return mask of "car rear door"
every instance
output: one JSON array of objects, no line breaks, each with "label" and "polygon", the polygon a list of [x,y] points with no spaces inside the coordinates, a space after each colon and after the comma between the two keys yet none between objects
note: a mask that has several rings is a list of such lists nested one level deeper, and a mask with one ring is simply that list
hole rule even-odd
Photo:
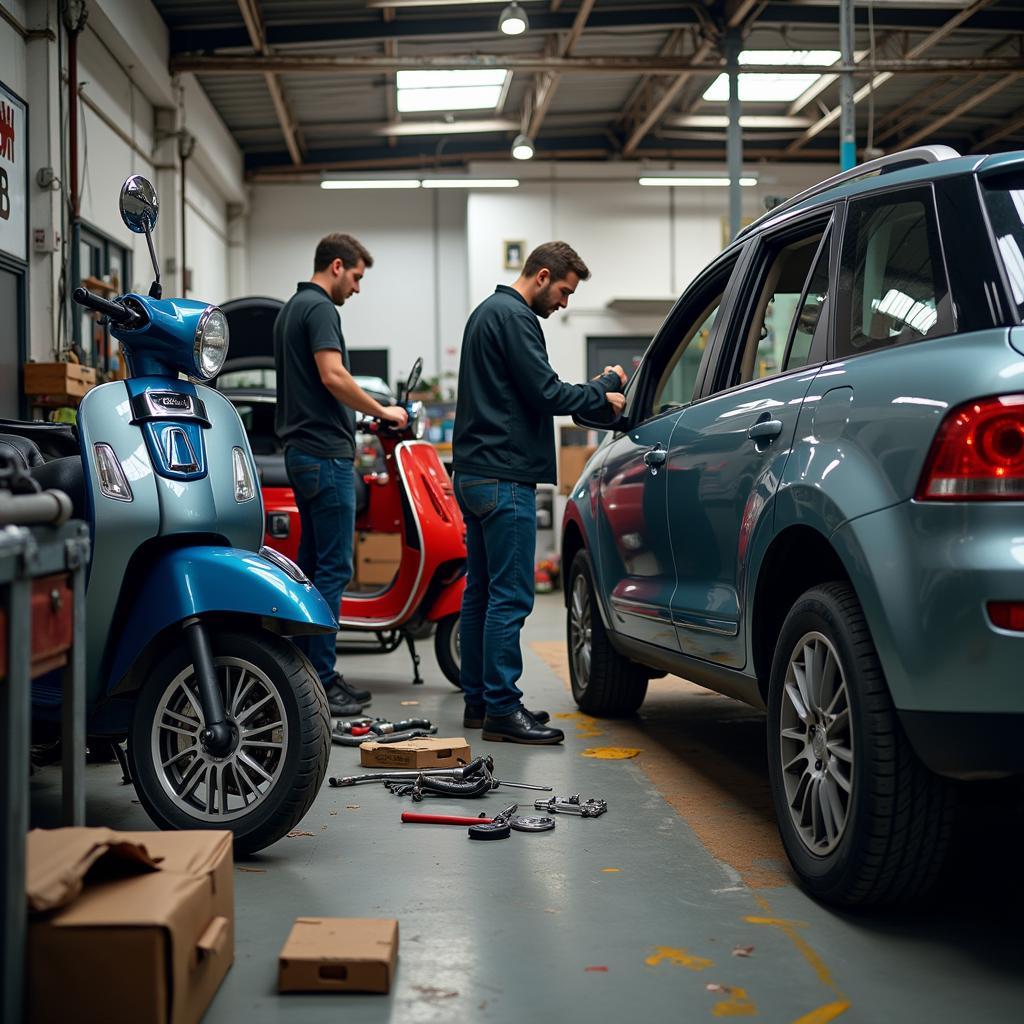
[{"label": "car rear door", "polygon": [[828,298],[836,256],[836,236],[831,209],[789,222],[755,239],[729,323],[723,325],[701,399],[682,412],[674,423],[667,460],[667,503],[676,578],[670,612],[681,652],[738,669],[745,664],[745,642],[741,632],[743,591],[750,540],[768,511],[791,448],[799,415],[825,354]]},{"label": "car rear door", "polygon": [[706,370],[717,321],[738,256],[738,249],[719,261],[690,288],[674,309],[646,354],[635,385],[630,388],[626,416],[632,427],[612,440],[606,456],[593,471],[599,477],[597,531],[601,576],[617,633],[673,650],[678,649],[670,609],[675,580],[671,535],[669,531],[665,464],[671,435],[682,409],[690,402]]}]

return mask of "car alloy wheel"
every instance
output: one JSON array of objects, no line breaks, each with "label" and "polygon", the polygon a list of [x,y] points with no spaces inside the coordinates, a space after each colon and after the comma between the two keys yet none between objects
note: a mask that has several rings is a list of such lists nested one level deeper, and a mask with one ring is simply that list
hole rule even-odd
[{"label": "car alloy wheel", "polygon": [[592,652],[592,638],[591,605],[588,581],[585,575],[581,573],[575,579],[572,590],[570,612],[570,633],[571,647],[570,654],[578,683],[585,688],[590,679]]},{"label": "car alloy wheel", "polygon": [[842,839],[850,814],[853,792],[855,754],[847,683],[841,662],[831,642],[820,632],[809,632],[800,638],[789,657],[779,722],[779,752],[788,808],[794,829],[809,852],[823,857],[833,851]]}]

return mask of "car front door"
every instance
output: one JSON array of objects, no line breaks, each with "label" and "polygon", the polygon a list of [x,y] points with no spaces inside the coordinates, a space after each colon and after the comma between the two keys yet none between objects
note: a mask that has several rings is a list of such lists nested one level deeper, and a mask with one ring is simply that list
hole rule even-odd
[{"label": "car front door", "polygon": [[745,664],[745,640],[741,631],[744,581],[750,540],[776,490],[792,444],[799,415],[824,356],[829,285],[835,247],[830,212],[755,241],[729,324],[722,324],[713,364],[708,370],[702,396],[676,418],[669,444],[665,476],[676,581],[670,607],[678,644],[683,653],[739,669]]},{"label": "car front door", "polygon": [[632,426],[611,443],[607,454],[594,471],[599,476],[598,551],[602,578],[617,633],[673,650],[678,650],[670,604],[676,581],[668,519],[666,467],[670,439],[682,410],[692,399],[706,366],[717,317],[736,260],[734,255],[713,267],[679,302],[647,352],[635,387],[631,388],[626,415]]}]

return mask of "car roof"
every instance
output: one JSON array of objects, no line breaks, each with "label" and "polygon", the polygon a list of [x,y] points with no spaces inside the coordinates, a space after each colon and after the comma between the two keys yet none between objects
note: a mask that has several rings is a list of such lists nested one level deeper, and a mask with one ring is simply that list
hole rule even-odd
[{"label": "car roof", "polygon": [[739,232],[726,251],[743,244],[752,236],[809,210],[830,205],[838,200],[910,184],[934,181],[971,173],[983,175],[1024,165],[1024,151],[987,155],[962,156],[949,147],[935,146],[889,154],[878,160],[868,162],[824,180],[769,211]]}]

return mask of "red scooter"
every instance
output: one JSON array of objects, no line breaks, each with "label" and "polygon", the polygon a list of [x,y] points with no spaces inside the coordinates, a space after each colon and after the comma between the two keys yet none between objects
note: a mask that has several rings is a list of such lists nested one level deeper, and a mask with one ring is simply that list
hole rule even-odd
[{"label": "red scooter", "polygon": [[[432,445],[420,439],[425,428],[422,403],[406,401],[421,376],[422,361],[418,359],[398,400],[409,412],[409,423],[401,430],[375,420],[364,420],[357,425],[360,432],[377,436],[383,451],[383,470],[356,475],[357,514],[356,529],[360,533],[397,535],[400,539],[400,557],[397,570],[390,583],[370,591],[351,585],[343,595],[339,617],[339,647],[387,653],[406,642],[413,662],[415,684],[422,683],[415,643],[434,627],[435,656],[443,673],[454,686],[460,686],[459,619],[466,572],[465,527],[449,477]],[[267,530],[265,543],[294,559],[297,553],[300,528],[298,512],[291,487],[263,485]]]}]

